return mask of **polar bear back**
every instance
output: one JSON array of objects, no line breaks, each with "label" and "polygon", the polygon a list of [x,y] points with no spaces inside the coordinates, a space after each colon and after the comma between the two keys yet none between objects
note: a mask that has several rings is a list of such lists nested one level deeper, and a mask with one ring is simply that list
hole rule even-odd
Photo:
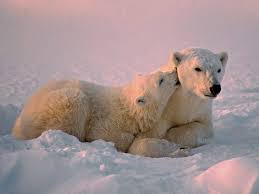
[{"label": "polar bear back", "polygon": [[18,138],[25,139],[29,139],[37,137],[44,131],[50,129],[59,129],[77,137],[80,141],[91,141],[101,139],[114,142],[116,147],[120,150],[126,151],[136,134],[150,130],[160,118],[166,103],[176,88],[177,77],[176,73],[159,73],[143,76],[139,76],[127,85],[119,87],[104,86],[89,82],[78,80],[62,80],[50,82],[35,92],[33,96],[29,98],[16,122],[13,131],[14,135]]}]

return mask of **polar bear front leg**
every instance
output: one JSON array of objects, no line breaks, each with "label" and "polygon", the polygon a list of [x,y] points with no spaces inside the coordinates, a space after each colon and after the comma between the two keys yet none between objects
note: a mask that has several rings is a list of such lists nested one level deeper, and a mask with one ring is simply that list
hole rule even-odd
[{"label": "polar bear front leg", "polygon": [[92,129],[88,132],[86,140],[91,142],[96,140],[101,139],[105,141],[112,142],[114,143],[115,148],[119,151],[123,152],[127,152],[127,151],[134,140],[135,136],[127,132],[125,132],[118,130],[114,130],[114,128],[108,129],[110,128],[106,129],[99,127],[101,128],[96,128]]},{"label": "polar bear front leg", "polygon": [[213,136],[213,129],[212,124],[206,124],[199,122],[192,122],[181,126],[169,129],[166,134],[165,139],[166,139],[171,142],[178,144],[182,146],[193,147],[197,147],[208,143]]},{"label": "polar bear front leg", "polygon": [[126,132],[121,133],[116,139],[115,142],[115,146],[119,151],[123,152],[127,152],[127,151],[134,140],[135,136],[134,138],[134,135],[131,134]]},{"label": "polar bear front leg", "polygon": [[150,138],[136,138],[130,147],[128,151],[128,153],[139,155],[147,157],[157,158],[164,157],[174,157],[172,158],[189,156],[190,154],[190,149],[186,148],[183,148],[164,139]]}]

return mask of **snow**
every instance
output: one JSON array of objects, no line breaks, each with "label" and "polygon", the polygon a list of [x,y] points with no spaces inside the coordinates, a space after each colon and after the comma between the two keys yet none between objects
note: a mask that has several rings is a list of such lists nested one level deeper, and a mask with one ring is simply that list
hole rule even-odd
[{"label": "snow", "polygon": [[10,134],[10,129],[12,128],[14,120],[15,120],[18,115],[20,111],[19,108],[11,104],[5,105],[1,105],[0,103],[0,116],[1,120],[0,125],[0,135]]},{"label": "snow", "polygon": [[[121,1],[110,0],[104,1],[97,0],[91,1],[80,0],[76,1],[62,0],[51,1],[19,0],[0,0],[0,137],[0,194],[69,193],[164,193],[209,193],[236,194],[250,193],[255,194],[259,193],[258,171],[259,167],[259,59],[258,55],[259,45],[259,4],[257,0],[247,1],[225,0],[211,1],[168,0],[160,1],[141,0]],[[209,144],[192,150],[192,155],[188,157],[151,159],[117,152],[111,143],[100,141],[89,143],[81,143],[75,138],[59,131],[47,131],[39,138],[28,141],[19,141],[12,138],[9,131],[27,98],[37,88],[49,79],[76,78],[106,84],[120,85],[131,79],[134,74],[150,72],[166,61],[170,50],[176,51],[191,46],[207,48],[215,52],[228,51],[229,59],[223,85],[223,90],[214,102],[214,115],[215,139]]]},{"label": "snow", "polygon": [[206,192],[211,193],[226,193],[230,194],[243,193],[252,193],[258,191],[259,178],[258,161],[248,158],[237,158],[221,162],[213,166],[203,173],[195,178],[197,184],[201,187],[206,188]]},{"label": "snow", "polygon": [[[3,67],[6,74],[0,77],[1,81],[0,112],[0,125],[1,129],[0,144],[0,193],[30,194],[35,193],[138,193],[220,193],[224,194],[259,193],[259,140],[259,95],[258,91],[259,81],[258,71],[259,67],[255,65],[241,65],[229,63],[223,84],[223,91],[214,103],[214,113],[215,139],[209,144],[192,150],[192,156],[181,158],[162,158],[154,159],[117,152],[112,143],[105,142],[101,140],[90,143],[81,143],[74,137],[57,130],[51,130],[44,133],[38,138],[28,141],[15,140],[9,133],[13,123],[27,97],[40,85],[49,79],[64,78],[73,78],[77,77],[104,84],[120,84],[130,79],[136,72],[133,67],[115,66],[111,68],[103,68],[104,72],[94,72],[95,67],[77,66],[68,66],[61,68],[57,66],[46,66],[42,67],[26,66],[26,72],[23,66],[12,68]],[[142,72],[151,71],[157,67],[153,65],[147,68],[143,68]],[[8,79],[12,75],[16,75],[14,80]]]}]

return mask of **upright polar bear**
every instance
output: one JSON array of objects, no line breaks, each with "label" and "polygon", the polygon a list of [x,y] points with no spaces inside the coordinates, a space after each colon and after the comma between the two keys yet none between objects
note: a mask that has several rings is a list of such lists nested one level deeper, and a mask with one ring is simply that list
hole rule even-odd
[{"label": "upright polar bear", "polygon": [[59,81],[55,81],[48,84],[35,93],[28,101],[17,120],[12,132],[17,138],[24,139],[29,139],[37,137],[44,131],[48,129],[59,129],[64,131],[77,137],[82,141],[91,141],[101,139],[114,142],[117,149],[126,152],[138,133],[146,132],[154,128],[156,123],[160,118],[165,107],[170,97],[177,87],[176,84],[178,80],[176,72],[171,71],[166,73],[158,72],[144,76],[139,75],[130,83],[122,87],[107,87],[83,81],[71,81],[67,80]]},{"label": "upright polar bear", "polygon": [[[182,146],[195,147],[205,144],[213,135],[212,110],[212,100],[221,92],[221,86],[220,84],[223,78],[228,57],[227,53],[224,52],[217,54],[205,49],[197,48],[188,48],[174,53],[170,56],[168,64],[165,65],[159,68],[159,71],[166,72],[176,68],[177,69],[180,86],[174,93],[169,100],[160,120],[159,120],[157,128],[156,126],[153,131],[146,133],[142,133],[133,143],[130,149],[132,153],[137,152],[141,152],[142,155],[150,155],[150,150],[152,150],[152,155],[163,157],[168,155],[168,151],[170,151],[170,146],[169,142],[176,143],[182,145]],[[160,140],[163,138],[170,142]]]}]

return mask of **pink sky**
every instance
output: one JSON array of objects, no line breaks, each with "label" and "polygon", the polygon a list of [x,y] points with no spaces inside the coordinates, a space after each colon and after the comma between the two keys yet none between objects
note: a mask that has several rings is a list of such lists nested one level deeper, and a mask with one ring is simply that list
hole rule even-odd
[{"label": "pink sky", "polygon": [[1,0],[0,5],[11,10],[11,11],[18,12],[26,10],[28,12],[30,12],[36,15],[43,15],[48,16],[52,14],[56,16],[68,15],[73,16],[86,13],[87,12],[98,15],[103,13],[105,15],[110,12],[121,10],[121,12],[129,10],[133,8],[135,10],[149,11],[152,10],[154,15],[160,12],[155,12],[155,10],[166,11],[170,11],[170,14],[186,9],[189,13],[198,9],[202,10],[203,9],[222,11],[224,12],[228,11],[234,14],[238,14],[238,12],[241,16],[244,14],[248,14],[251,16],[259,16],[258,10],[259,6],[259,2],[255,0],[243,1],[239,0],[235,1],[234,0],[226,1],[221,0],[215,1],[200,0],[195,2],[196,1],[186,0],[181,1],[171,0],[157,1],[151,0],[147,1],[147,0],[140,1],[134,0],[129,1],[109,0],[73,0],[75,1],[67,0]]},{"label": "pink sky", "polygon": [[0,63],[87,63],[104,65],[111,64],[133,64],[164,63],[170,50],[176,50],[190,46],[205,47],[217,51],[226,50],[234,54],[230,59],[234,59],[235,62],[246,57],[246,59],[251,58],[249,62],[254,62],[257,58],[256,53],[259,49],[259,41],[258,37],[259,31],[259,2],[255,0],[251,1],[232,0],[226,1],[221,0],[215,1],[201,0],[197,1],[185,0],[181,1],[171,0],[158,1],[150,0],[131,0],[125,1],[112,0],[0,0],[0,22],[2,22],[0,32],[0,40],[2,44],[0,51]]}]

